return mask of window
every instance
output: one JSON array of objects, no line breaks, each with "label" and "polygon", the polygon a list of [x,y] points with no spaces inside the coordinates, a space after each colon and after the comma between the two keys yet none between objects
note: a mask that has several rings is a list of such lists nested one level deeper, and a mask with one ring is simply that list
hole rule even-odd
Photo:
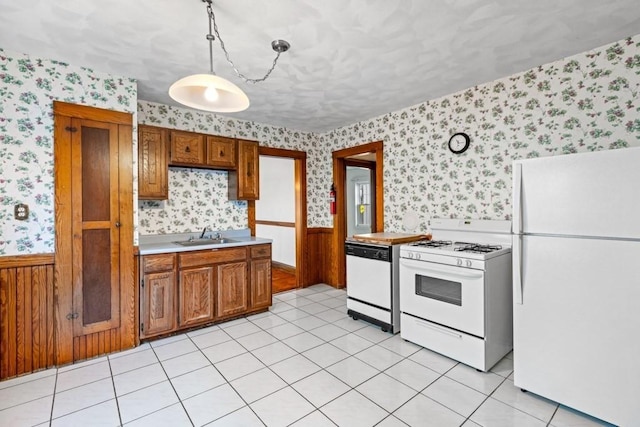
[{"label": "window", "polygon": [[355,182],[355,210],[356,208],[355,223],[355,227],[370,226],[371,224],[371,187],[369,182],[363,181]]}]

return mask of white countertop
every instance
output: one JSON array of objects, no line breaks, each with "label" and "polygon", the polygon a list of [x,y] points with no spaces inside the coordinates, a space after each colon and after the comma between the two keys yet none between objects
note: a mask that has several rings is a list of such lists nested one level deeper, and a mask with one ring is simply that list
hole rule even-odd
[{"label": "white countertop", "polygon": [[186,241],[191,237],[196,238],[200,238],[200,233],[180,233],[149,235],[140,235],[139,240],[139,251],[140,255],[146,255],[177,252],[182,252],[213,249],[217,249],[262,244],[272,243],[272,240],[249,235],[251,234],[249,229],[233,230],[207,232],[206,237],[219,232],[223,238],[233,239],[235,242],[206,244],[191,246],[183,246],[173,242],[180,241]]}]

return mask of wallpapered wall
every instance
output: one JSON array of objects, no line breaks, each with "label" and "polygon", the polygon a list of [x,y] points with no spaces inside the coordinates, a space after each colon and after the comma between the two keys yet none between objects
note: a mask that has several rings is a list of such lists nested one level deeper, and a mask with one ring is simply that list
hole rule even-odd
[{"label": "wallpapered wall", "polygon": [[[135,80],[110,75],[56,61],[30,57],[26,55],[0,49],[0,255],[54,253],[54,216],[53,101],[56,100],[133,113],[133,123],[136,124],[136,108],[137,88]],[[28,220],[20,221],[14,219],[14,206],[17,202],[29,204],[30,216]],[[137,180],[134,184],[134,198],[137,198]],[[134,134],[134,154],[137,149],[137,141]],[[136,220],[137,212],[134,212],[134,225]]]},{"label": "wallpapered wall", "polygon": [[[457,217],[491,219],[511,219],[511,166],[514,159],[588,151],[640,146],[640,35],[534,69],[431,101],[332,131],[320,136],[320,144],[331,151],[377,140],[384,140],[384,194],[386,231],[402,231],[402,217],[406,211],[416,211],[422,220],[421,231],[426,231],[426,221],[432,217]],[[471,138],[470,150],[461,155],[454,155],[446,148],[449,136],[457,132],[467,132]],[[310,220],[315,225],[330,226],[332,221],[324,209]],[[323,169],[320,181],[331,180],[331,172]]]},{"label": "wallpapered wall", "polygon": [[[227,201],[227,172],[182,168],[169,168],[169,199],[165,201],[139,201],[139,233],[144,234],[189,232],[201,231],[205,226],[217,230],[244,228],[248,227],[247,216],[247,203],[243,201]],[[306,151],[309,168],[322,169],[319,165],[322,152],[318,146],[317,135],[248,121],[236,120],[188,109],[143,101],[138,101],[138,123],[204,133],[256,140],[265,146]],[[309,204],[309,217],[313,216],[318,206],[318,202]],[[313,174],[308,174],[308,186],[313,189],[316,185]]]},{"label": "wallpapered wall", "polygon": [[[429,217],[458,217],[500,219],[511,218],[511,164],[514,159],[595,150],[640,146],[640,39],[639,35],[628,39],[454,94],[318,135],[142,101],[138,101],[139,123],[257,140],[266,146],[307,151],[308,223],[309,227],[332,227],[332,220],[327,207],[327,196],[332,177],[332,151],[377,140],[384,140],[385,230],[402,231],[402,217],[406,211],[416,211],[423,220],[422,232]],[[135,113],[136,90],[134,81],[98,73],[91,70],[0,50],[0,255],[52,252],[54,247],[52,122],[50,101],[57,99]],[[219,229],[247,227],[246,203],[227,201],[226,172],[172,169],[170,173],[170,202],[139,202],[139,233],[198,231],[205,226]],[[462,130],[471,136],[471,148],[462,155],[452,155],[446,147],[449,136]],[[19,202],[30,203],[33,216],[26,223],[13,220],[13,205]]]}]

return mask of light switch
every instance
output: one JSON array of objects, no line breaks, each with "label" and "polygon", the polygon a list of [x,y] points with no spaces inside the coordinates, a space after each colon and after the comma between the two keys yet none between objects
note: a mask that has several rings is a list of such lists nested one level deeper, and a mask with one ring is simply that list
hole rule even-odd
[{"label": "light switch", "polygon": [[29,206],[25,204],[16,204],[14,208],[14,216],[16,220],[27,220],[29,215]]}]

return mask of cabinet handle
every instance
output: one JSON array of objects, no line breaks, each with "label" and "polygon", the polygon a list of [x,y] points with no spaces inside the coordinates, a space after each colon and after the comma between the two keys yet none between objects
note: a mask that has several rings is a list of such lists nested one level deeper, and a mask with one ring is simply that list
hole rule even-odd
[{"label": "cabinet handle", "polygon": [[79,315],[78,313],[68,313],[66,317],[68,319],[66,320],[71,320],[76,319],[80,316]]},{"label": "cabinet handle", "polygon": [[187,153],[191,153],[189,152],[191,151],[189,146],[186,146],[185,148],[185,152]]}]

